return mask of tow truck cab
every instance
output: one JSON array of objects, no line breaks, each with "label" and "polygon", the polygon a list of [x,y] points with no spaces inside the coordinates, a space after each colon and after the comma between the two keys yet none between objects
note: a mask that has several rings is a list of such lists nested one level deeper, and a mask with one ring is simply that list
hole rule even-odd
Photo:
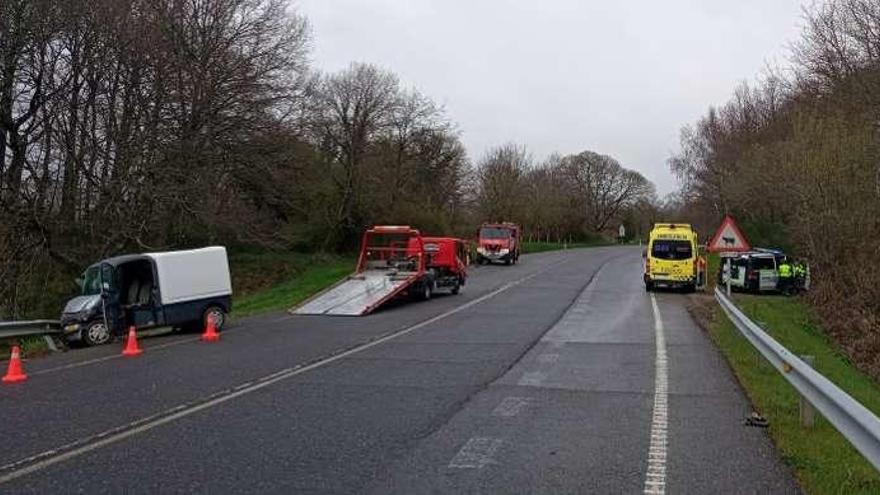
[{"label": "tow truck cab", "polygon": [[694,291],[700,282],[700,277],[697,234],[689,224],[657,223],[650,233],[647,249],[645,253],[644,280],[646,291],[650,291],[657,287],[682,288],[688,291]]},{"label": "tow truck cab", "polygon": [[461,239],[446,237],[423,237],[424,247],[427,258],[427,266],[433,277],[436,288],[448,288],[452,294],[458,294],[466,282],[467,275],[468,253],[466,243]]},{"label": "tow truck cab", "polygon": [[519,226],[510,222],[484,223],[478,232],[477,261],[482,264],[500,261],[508,265],[517,263],[520,255],[520,243],[521,239]]}]

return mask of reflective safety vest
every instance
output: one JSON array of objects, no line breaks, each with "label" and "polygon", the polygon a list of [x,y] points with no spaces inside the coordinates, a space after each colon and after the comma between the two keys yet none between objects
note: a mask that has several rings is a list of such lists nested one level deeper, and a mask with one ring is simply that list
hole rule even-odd
[{"label": "reflective safety vest", "polygon": [[806,275],[806,267],[802,264],[796,264],[794,267],[794,273],[796,277],[802,277]]},{"label": "reflective safety vest", "polygon": [[791,278],[792,274],[792,269],[791,265],[787,263],[779,264],[778,270],[778,274],[780,278]]}]

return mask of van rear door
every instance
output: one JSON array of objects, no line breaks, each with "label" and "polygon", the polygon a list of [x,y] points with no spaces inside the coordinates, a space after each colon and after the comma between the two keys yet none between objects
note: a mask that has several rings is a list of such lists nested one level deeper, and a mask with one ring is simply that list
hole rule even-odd
[{"label": "van rear door", "polygon": [[650,263],[651,277],[660,280],[673,280],[677,281],[694,277],[694,251],[692,242],[688,240],[670,239],[654,239],[650,249]]}]

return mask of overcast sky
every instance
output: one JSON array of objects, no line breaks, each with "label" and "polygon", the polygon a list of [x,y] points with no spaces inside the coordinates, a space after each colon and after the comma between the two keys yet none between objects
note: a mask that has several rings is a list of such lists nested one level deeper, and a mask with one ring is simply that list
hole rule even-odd
[{"label": "overcast sky", "polygon": [[768,63],[785,62],[788,44],[797,38],[802,24],[800,0],[664,0],[660,1],[568,0],[297,0],[295,6],[310,19],[314,36],[313,64],[321,70],[336,71],[355,61],[372,63],[396,73],[405,85],[412,86],[444,105],[450,118],[458,123],[469,154],[476,162],[490,146],[510,142],[526,145],[539,161],[553,152],[568,154],[588,149],[616,157],[624,166],[638,170],[655,183],[661,196],[675,189],[676,183],[664,162],[677,147],[680,126],[698,119],[711,104],[724,103],[741,80],[753,80]]}]

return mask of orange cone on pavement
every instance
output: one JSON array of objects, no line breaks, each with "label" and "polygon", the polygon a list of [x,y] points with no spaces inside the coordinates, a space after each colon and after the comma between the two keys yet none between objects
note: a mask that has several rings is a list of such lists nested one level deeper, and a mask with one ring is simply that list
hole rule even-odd
[{"label": "orange cone on pavement", "polygon": [[122,353],[123,356],[135,356],[139,355],[144,351],[138,346],[136,334],[136,330],[135,326],[131,326],[129,330],[128,336],[126,340],[126,344],[124,349]]},{"label": "orange cone on pavement", "polygon": [[205,332],[201,335],[201,340],[207,342],[215,342],[220,340],[220,335],[217,331],[215,321],[213,315],[208,315],[207,322]]},{"label": "orange cone on pavement", "polygon": [[19,346],[15,344],[12,348],[7,374],[2,379],[2,383],[13,383],[25,381],[27,377],[23,370]]}]

